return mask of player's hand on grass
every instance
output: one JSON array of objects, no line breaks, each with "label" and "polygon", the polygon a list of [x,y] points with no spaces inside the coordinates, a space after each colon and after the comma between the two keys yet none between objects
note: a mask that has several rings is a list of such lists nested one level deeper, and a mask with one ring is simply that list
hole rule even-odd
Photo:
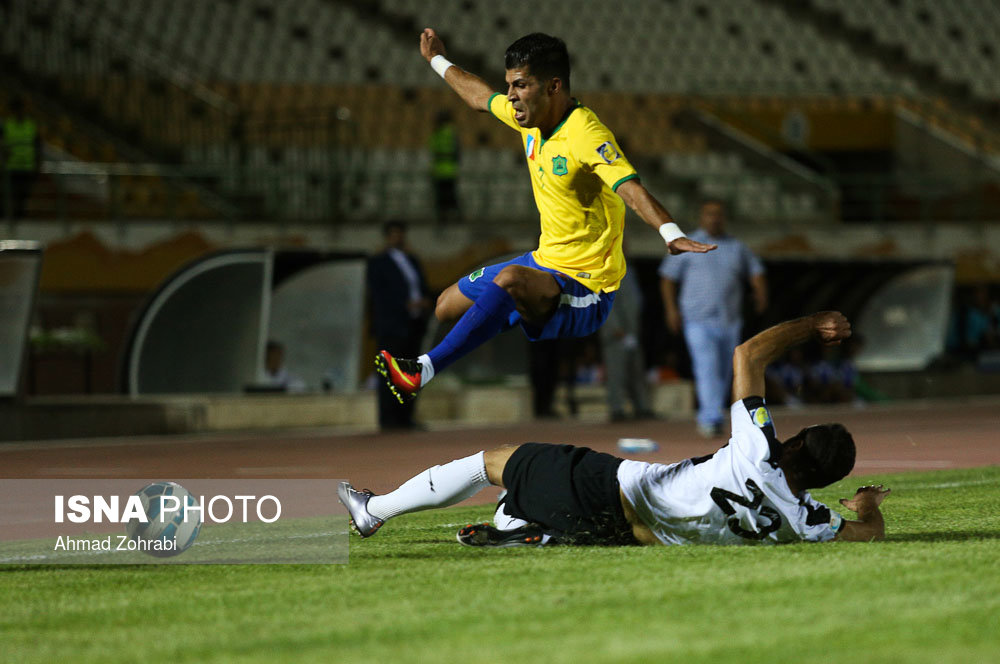
[{"label": "player's hand on grass", "polygon": [[707,244],[695,241],[687,237],[680,237],[667,244],[670,254],[675,255],[686,252],[697,253],[705,253],[714,250],[718,246],[714,244]]},{"label": "player's hand on grass", "polygon": [[824,311],[813,315],[815,333],[821,343],[825,345],[836,345],[851,335],[851,327],[850,323],[844,315],[839,312],[833,311]]},{"label": "player's hand on grass", "polygon": [[883,485],[867,485],[859,488],[854,496],[849,499],[844,498],[839,501],[846,508],[861,515],[865,514],[877,508],[891,491],[890,489],[885,489]]},{"label": "player's hand on grass", "polygon": [[441,39],[437,36],[435,31],[431,28],[425,28],[420,37],[420,47],[421,55],[429,62],[435,55],[445,55],[445,48]]}]

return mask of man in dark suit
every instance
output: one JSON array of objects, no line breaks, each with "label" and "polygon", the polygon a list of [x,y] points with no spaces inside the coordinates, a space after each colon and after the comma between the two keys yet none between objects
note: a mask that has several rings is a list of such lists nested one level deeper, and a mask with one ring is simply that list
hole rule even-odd
[{"label": "man in dark suit", "polygon": [[[418,356],[431,307],[429,291],[421,265],[417,258],[406,250],[406,224],[400,221],[388,221],[383,228],[385,249],[368,260],[367,281],[372,327],[377,347],[403,357]],[[378,383],[379,424],[382,429],[410,429],[415,427],[413,419],[414,401],[401,405],[382,380]]]}]

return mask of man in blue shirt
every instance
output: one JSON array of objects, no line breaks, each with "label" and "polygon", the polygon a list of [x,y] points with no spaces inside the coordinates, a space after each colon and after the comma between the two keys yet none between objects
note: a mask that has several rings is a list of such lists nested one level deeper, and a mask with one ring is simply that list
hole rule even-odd
[{"label": "man in blue shirt", "polygon": [[683,332],[691,358],[699,406],[697,418],[699,432],[707,438],[722,435],[723,409],[726,405],[732,373],[732,353],[741,340],[742,324],[742,299],[745,282],[749,282],[756,311],[761,314],[767,305],[767,285],[762,263],[742,242],[726,233],[726,212],[722,201],[708,200],[700,206],[699,229],[690,236],[693,240],[718,244],[718,249],[693,261],[683,254],[665,257],[659,269],[667,326],[674,335]]}]

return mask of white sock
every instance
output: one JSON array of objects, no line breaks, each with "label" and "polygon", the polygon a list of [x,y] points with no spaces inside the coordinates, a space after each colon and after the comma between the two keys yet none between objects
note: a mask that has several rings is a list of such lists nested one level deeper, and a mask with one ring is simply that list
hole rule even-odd
[{"label": "white sock", "polygon": [[502,530],[512,530],[527,525],[527,521],[509,515],[506,511],[506,503],[502,502],[507,493],[504,489],[498,497],[498,506],[494,516],[494,523],[497,529]]},{"label": "white sock", "polygon": [[367,510],[378,519],[385,520],[401,514],[434,508],[450,506],[470,497],[482,489],[490,485],[485,467],[484,452],[480,451],[477,454],[442,465],[433,466],[408,480],[395,490],[385,495],[374,496],[369,500]]},{"label": "white sock", "polygon": [[417,358],[421,365],[421,387],[423,387],[433,379],[435,372],[432,362],[427,354],[423,354]]}]

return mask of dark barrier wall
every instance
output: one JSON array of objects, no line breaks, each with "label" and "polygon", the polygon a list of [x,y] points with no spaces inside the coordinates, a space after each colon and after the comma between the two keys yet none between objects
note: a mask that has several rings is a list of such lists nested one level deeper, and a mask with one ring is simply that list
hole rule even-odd
[{"label": "dark barrier wall", "polygon": [[176,274],[156,293],[144,312],[134,335],[129,354],[128,391],[132,394],[197,393],[238,393],[255,379],[258,358],[263,352],[264,336],[262,332],[265,301],[270,291],[270,257],[265,250],[214,255],[199,261]]},{"label": "dark barrier wall", "polygon": [[859,368],[868,371],[915,371],[925,369],[944,352],[954,283],[954,268],[950,265],[936,264],[913,268],[893,278],[878,289],[866,303],[856,322],[856,328],[866,341],[856,360]]},{"label": "dark barrier wall", "polygon": [[42,260],[42,251],[39,244],[28,242],[0,241],[0,329],[0,397],[12,397],[18,394],[22,367],[28,338],[28,330],[33,310]]},{"label": "dark barrier wall", "polygon": [[[133,395],[180,393],[241,393],[248,389],[282,390],[315,392],[323,390],[350,391],[357,389],[364,317],[364,260],[362,255],[301,250],[259,250],[224,251],[195,261],[171,276],[147,303],[132,332],[124,376],[125,391]],[[267,340],[277,341],[285,348],[285,368],[292,379],[287,385],[277,385],[267,378],[263,368]]]}]

